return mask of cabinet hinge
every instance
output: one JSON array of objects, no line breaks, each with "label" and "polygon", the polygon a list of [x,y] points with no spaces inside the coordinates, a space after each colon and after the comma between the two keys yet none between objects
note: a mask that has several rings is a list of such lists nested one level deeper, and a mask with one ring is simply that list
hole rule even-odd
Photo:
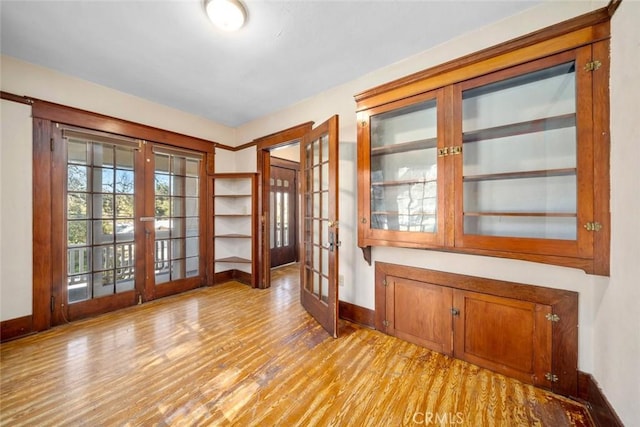
[{"label": "cabinet hinge", "polygon": [[600,223],[596,222],[586,222],[588,223],[584,224],[584,228],[588,231],[599,231],[602,229],[602,225]]},{"label": "cabinet hinge", "polygon": [[387,287],[388,285],[387,280],[385,279],[383,279],[383,286]]},{"label": "cabinet hinge", "polygon": [[387,320],[385,320],[382,322],[383,326],[388,327],[390,324],[391,323]]},{"label": "cabinet hinge", "polygon": [[449,146],[451,147],[446,147],[439,149],[438,150],[438,156],[440,157],[444,157],[444,156],[461,154],[462,152],[462,146]]},{"label": "cabinet hinge", "polygon": [[551,382],[556,382],[559,380],[558,376],[549,372],[545,374],[545,379],[546,379]]},{"label": "cabinet hinge", "polygon": [[560,318],[557,314],[547,313],[545,316],[547,320],[551,321],[552,322],[557,322],[561,319]]},{"label": "cabinet hinge", "polygon": [[53,153],[54,149],[54,138],[50,138],[50,151],[52,151]]},{"label": "cabinet hinge", "polygon": [[602,65],[600,61],[598,60],[593,60],[595,61],[591,61],[586,64],[585,63],[584,70],[587,71],[593,71],[598,70],[601,66]]},{"label": "cabinet hinge", "polygon": [[53,296],[51,296],[50,303],[50,310],[53,314],[54,311],[55,305],[55,297]]}]

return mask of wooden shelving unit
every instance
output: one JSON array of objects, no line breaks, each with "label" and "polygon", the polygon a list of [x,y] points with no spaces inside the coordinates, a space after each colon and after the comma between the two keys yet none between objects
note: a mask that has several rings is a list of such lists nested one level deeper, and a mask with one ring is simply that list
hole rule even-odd
[{"label": "wooden shelving unit", "polygon": [[257,173],[229,173],[227,174],[215,174],[212,179],[213,187],[213,207],[214,283],[220,283],[232,280],[236,280],[256,288],[257,280],[256,255],[257,245],[255,241],[257,233],[257,206],[256,199]]}]

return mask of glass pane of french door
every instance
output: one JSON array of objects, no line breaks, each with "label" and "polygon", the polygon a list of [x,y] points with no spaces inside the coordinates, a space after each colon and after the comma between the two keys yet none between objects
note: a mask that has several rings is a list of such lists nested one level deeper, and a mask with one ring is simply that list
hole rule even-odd
[{"label": "glass pane of french door", "polygon": [[70,304],[133,290],[135,286],[135,260],[136,246],[134,238],[135,224],[135,148],[86,139],[69,137],[66,146],[66,218],[67,242],[66,246],[67,282],[67,302]]},{"label": "glass pane of french door", "polygon": [[327,183],[328,165],[328,136],[324,135],[322,137],[309,143],[305,149],[305,167],[304,171],[308,192],[304,195],[306,206],[304,219],[307,224],[304,239],[304,244],[306,255],[304,268],[307,279],[304,284],[308,292],[326,304],[328,295],[328,255],[329,247],[327,230],[329,221],[328,188]]},{"label": "glass pane of french door", "polygon": [[155,285],[186,278],[197,277],[201,274],[199,267],[200,261],[200,210],[199,206],[200,190],[200,174],[201,160],[199,156],[179,153],[155,152],[154,156],[155,230],[154,259]]}]

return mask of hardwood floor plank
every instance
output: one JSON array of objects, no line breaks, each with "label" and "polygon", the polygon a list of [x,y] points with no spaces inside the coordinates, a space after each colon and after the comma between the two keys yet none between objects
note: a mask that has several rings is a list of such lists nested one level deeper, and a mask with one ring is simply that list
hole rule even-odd
[{"label": "hardwood floor plank", "polygon": [[341,320],[341,337],[333,340],[299,305],[297,268],[274,272],[272,289],[256,290],[236,282],[201,289],[73,323],[0,345],[0,426],[135,426],[139,425],[344,426],[418,425],[521,426],[592,426],[592,422],[583,406],[570,400],[381,333]]}]

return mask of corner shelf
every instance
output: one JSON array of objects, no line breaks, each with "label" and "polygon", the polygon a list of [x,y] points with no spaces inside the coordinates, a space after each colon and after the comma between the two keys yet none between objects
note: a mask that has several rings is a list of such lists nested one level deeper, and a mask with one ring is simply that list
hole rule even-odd
[{"label": "corner shelf", "polygon": [[257,173],[225,173],[213,175],[212,181],[213,189],[213,214],[212,218],[213,252],[213,284],[236,280],[256,288],[258,282],[257,278],[256,257],[257,244],[255,240],[257,225]]}]

